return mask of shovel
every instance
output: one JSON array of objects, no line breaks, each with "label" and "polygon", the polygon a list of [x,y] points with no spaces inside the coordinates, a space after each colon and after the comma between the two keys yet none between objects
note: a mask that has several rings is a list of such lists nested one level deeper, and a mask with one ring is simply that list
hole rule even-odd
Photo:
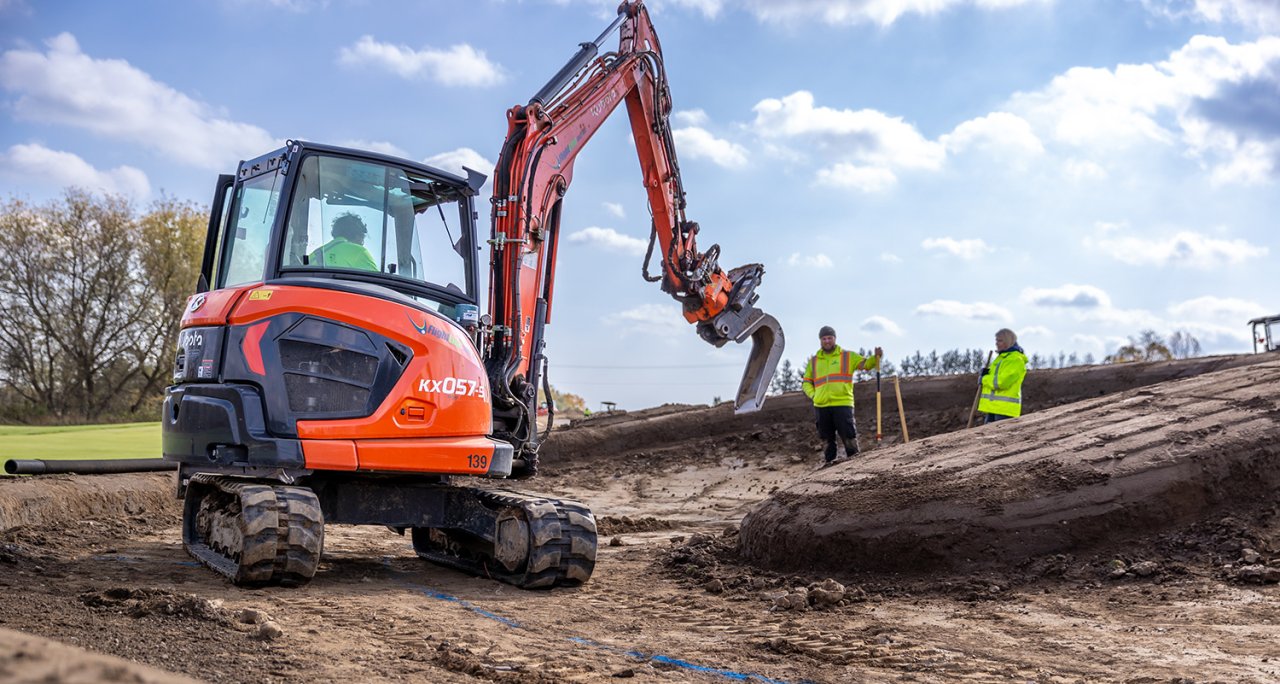
[{"label": "shovel", "polygon": [[[980,369],[979,374],[979,384],[973,403],[969,417],[967,428],[972,428],[977,409],[981,395],[982,385],[982,372]],[[984,370],[989,367],[993,352],[989,351],[986,362],[983,367]]]}]

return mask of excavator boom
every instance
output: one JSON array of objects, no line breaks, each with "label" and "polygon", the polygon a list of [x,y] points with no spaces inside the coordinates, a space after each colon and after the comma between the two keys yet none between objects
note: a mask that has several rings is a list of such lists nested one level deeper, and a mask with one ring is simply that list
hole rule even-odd
[{"label": "excavator boom", "polygon": [[[560,226],[560,204],[571,182],[575,157],[614,110],[625,102],[652,216],[650,243],[643,267],[644,276],[682,304],[683,314],[701,338],[717,347],[751,340],[752,349],[735,401],[738,412],[760,409],[785,343],[779,322],[755,306],[765,267],[753,263],[724,272],[719,265],[720,245],[701,251],[696,244],[700,226],[685,216],[686,198],[669,120],[672,104],[661,48],[643,1],[627,1],[620,6],[617,19],[594,41],[583,44],[571,60],[526,104],[513,107],[508,111],[509,130],[495,170],[493,202],[490,307],[494,325],[487,361],[490,384],[494,387],[495,433],[515,443],[518,451],[536,452],[536,435],[524,427],[532,409],[539,378],[545,383],[544,331],[552,312],[556,250]],[[599,54],[599,49],[615,30],[619,35],[618,51]],[[656,258],[661,270],[650,276],[650,262]]]}]

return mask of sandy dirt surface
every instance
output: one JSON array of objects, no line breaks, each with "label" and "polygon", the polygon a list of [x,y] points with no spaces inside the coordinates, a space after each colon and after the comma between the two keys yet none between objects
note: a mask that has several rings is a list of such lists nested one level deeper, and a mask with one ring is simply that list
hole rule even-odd
[{"label": "sandy dirt surface", "polygon": [[[328,526],[324,559],[315,580],[301,589],[238,590],[199,566],[180,549],[178,504],[164,475],[0,480],[0,627],[207,681],[609,682],[618,680],[704,682],[992,681],[1081,682],[1280,681],[1280,513],[1274,497],[1219,502],[1193,515],[1067,550],[1012,560],[997,553],[983,567],[901,564],[890,571],[845,565],[752,563],[739,555],[739,522],[759,505],[803,483],[835,476],[840,467],[817,471],[818,445],[802,395],[772,398],[762,413],[735,417],[724,407],[669,407],[592,418],[554,435],[545,452],[545,475],[520,487],[582,500],[595,509],[602,535],[594,579],[580,588],[531,592],[427,565],[413,555],[407,540],[384,528]],[[1227,358],[1132,366],[1097,376],[1095,368],[1045,372],[1035,379],[1058,393],[1031,401],[1033,410],[1245,364],[1257,358]],[[972,378],[907,380],[902,384],[913,444],[894,446],[896,436],[865,457],[868,462],[961,437],[943,434],[963,425],[972,396]],[[866,450],[873,406],[859,385],[859,424]],[[994,425],[965,434],[975,439],[1006,426]],[[0,673],[14,658],[0,648]]]}]

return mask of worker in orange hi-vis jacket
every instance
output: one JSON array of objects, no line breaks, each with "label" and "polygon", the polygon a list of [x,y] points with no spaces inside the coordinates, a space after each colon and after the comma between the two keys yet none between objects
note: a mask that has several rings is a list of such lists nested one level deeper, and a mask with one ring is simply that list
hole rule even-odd
[{"label": "worker in orange hi-vis jacket", "polygon": [[876,347],[872,356],[864,357],[857,353],[841,349],[836,343],[836,334],[831,326],[823,326],[819,332],[821,348],[806,364],[802,385],[803,392],[814,401],[816,422],[819,436],[826,441],[824,466],[836,462],[836,435],[841,437],[845,451],[845,458],[850,458],[859,452],[853,414],[854,402],[853,373],[858,370],[871,370],[879,368],[883,353],[881,347]]}]

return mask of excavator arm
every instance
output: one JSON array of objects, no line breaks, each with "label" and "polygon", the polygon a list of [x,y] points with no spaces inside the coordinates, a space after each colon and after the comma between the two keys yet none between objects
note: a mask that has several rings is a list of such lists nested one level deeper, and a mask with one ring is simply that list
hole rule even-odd
[{"label": "excavator arm", "polygon": [[[686,200],[669,119],[672,102],[659,42],[643,1],[624,1],[614,22],[594,41],[582,44],[577,54],[527,103],[508,110],[508,133],[495,170],[492,219],[490,311],[493,325],[485,357],[494,398],[495,430],[515,442],[518,451],[536,452],[536,438],[529,417],[539,379],[545,384],[544,327],[550,322],[562,200],[572,181],[575,157],[615,109],[625,101],[652,216],[651,237],[643,268],[644,276],[682,304],[684,317],[704,340],[716,346],[752,339],[752,351],[735,400],[738,412],[759,409],[784,347],[783,332],[775,319],[754,306],[764,267],[753,263],[724,272],[718,263],[719,245],[701,251],[697,246],[698,224],[685,218]],[[599,54],[599,49],[615,30],[620,36],[618,51]],[[651,276],[648,269],[655,256],[661,271]]]}]

